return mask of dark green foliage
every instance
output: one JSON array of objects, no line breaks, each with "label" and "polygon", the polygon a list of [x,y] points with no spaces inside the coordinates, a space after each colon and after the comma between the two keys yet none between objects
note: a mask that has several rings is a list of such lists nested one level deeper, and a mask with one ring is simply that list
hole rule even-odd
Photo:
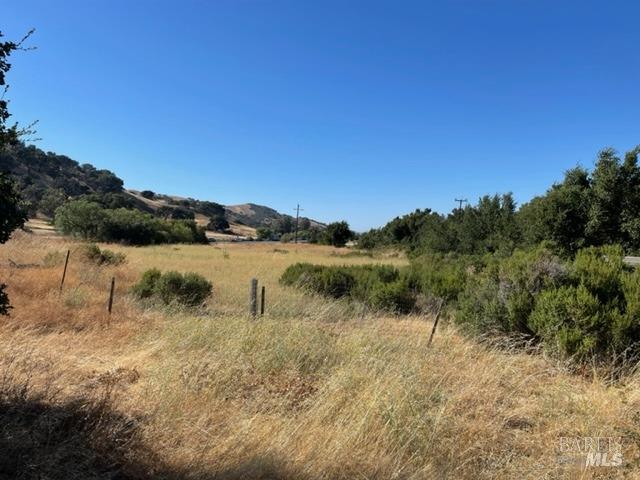
[{"label": "dark green foliage", "polygon": [[16,229],[22,227],[27,218],[26,213],[20,206],[20,198],[17,192],[14,182],[5,174],[0,171],[0,243],[5,243],[10,237],[12,232]]},{"label": "dark green foliage", "polygon": [[265,227],[259,227],[256,229],[256,233],[257,239],[263,241],[274,240],[276,237],[275,233],[270,229]]},{"label": "dark green foliage", "polygon": [[207,230],[214,231],[222,232],[226,231],[230,227],[229,223],[223,215],[222,216],[218,215],[210,218],[210,220],[207,225]]},{"label": "dark green foliage", "polygon": [[91,193],[80,196],[79,198],[86,201],[96,203],[106,209],[115,209],[120,208],[133,209],[138,207],[138,206],[131,196],[124,193],[117,193],[109,192],[107,193]]},{"label": "dark green foliage", "polygon": [[171,212],[171,218],[177,220],[191,220],[195,219],[195,214],[191,211],[184,208],[174,208]]},{"label": "dark green foliage", "polygon": [[153,200],[155,197],[155,193],[152,191],[148,190],[144,190],[140,192],[140,194],[141,196],[147,199]]},{"label": "dark green foliage", "polygon": [[530,325],[547,348],[564,355],[577,355],[584,358],[605,348],[609,343],[609,335],[612,325],[612,316],[620,315],[618,311],[613,312],[603,311],[596,297],[583,285],[577,286],[566,286],[542,292],[538,299],[536,307],[529,320]]},{"label": "dark green foliage", "polygon": [[398,245],[405,248],[413,255],[438,252],[455,252],[465,254],[480,254],[496,252],[508,253],[519,243],[521,234],[516,219],[515,202],[510,194],[481,197],[475,206],[469,205],[462,209],[456,209],[446,217],[428,210],[418,210],[405,216],[396,218],[380,229],[375,229],[361,235],[358,241],[359,247],[368,249],[384,246]]},{"label": "dark green foliage", "polygon": [[67,201],[67,197],[63,190],[59,189],[49,188],[44,193],[37,206],[37,210],[50,217],[53,217],[56,209],[62,205]]},{"label": "dark green foliage", "polygon": [[279,233],[284,234],[291,233],[294,229],[294,219],[290,216],[284,215],[274,223],[274,230]]},{"label": "dark green foliage", "polygon": [[[88,164],[80,165],[75,161],[65,156],[43,151],[34,146],[27,146],[21,143],[15,143],[4,149],[0,149],[0,169],[9,173],[17,182],[25,200],[38,208],[45,195],[52,189],[61,192],[66,198],[92,194],[106,195],[111,194],[121,194],[123,182],[111,172],[107,170],[99,170]],[[44,206],[51,209],[46,199]]]},{"label": "dark green foliage", "polygon": [[[21,43],[33,32],[29,32],[21,42],[0,42],[0,89],[3,93],[0,97],[0,160],[12,145],[18,144],[18,138],[29,131],[19,131],[17,124],[8,126],[7,122],[10,116],[8,109],[8,102],[3,95],[7,88],[5,75],[10,69],[9,57],[14,51],[20,48]],[[14,230],[23,226],[26,219],[26,212],[20,205],[21,199],[13,182],[4,171],[3,166],[0,162],[0,243],[5,243],[10,237]],[[11,308],[5,284],[0,284],[0,315],[8,315]],[[0,31],[0,39],[3,35]]]},{"label": "dark green foliage", "polygon": [[131,210],[123,208],[113,209],[105,209],[96,203],[79,200],[75,200],[67,203],[56,210],[55,221],[56,227],[63,233],[89,240],[111,242],[122,242],[137,245],[142,245],[168,243],[206,243],[206,237],[202,228],[198,227],[193,220],[163,220],[137,210]]},{"label": "dark green foliage", "polygon": [[371,289],[370,298],[370,302],[373,307],[378,309],[400,314],[405,314],[410,312],[414,309],[416,301],[415,293],[410,289],[407,283],[404,279],[399,279],[389,283],[381,282],[376,283]]},{"label": "dark green foliage", "polygon": [[550,187],[545,194],[534,198],[517,210],[512,194],[485,196],[480,198],[477,204],[455,209],[449,215],[441,215],[426,209],[396,218],[380,229],[375,229],[361,235],[358,242],[359,247],[369,249],[384,246],[401,246],[412,255],[437,252],[446,253],[476,254],[497,253],[508,256],[517,247],[533,247],[544,241],[565,257],[572,257],[582,247],[620,244],[628,252],[640,252],[640,169],[638,162],[639,147],[635,147],[621,160],[613,149],[604,149],[599,154],[592,173],[581,167],[572,168],[565,173],[563,181]]},{"label": "dark green foliage", "polygon": [[344,266],[326,266],[298,263],[287,268],[281,277],[280,282],[285,285],[298,286],[331,298],[347,298],[360,301],[373,307],[397,313],[407,313],[413,309],[416,299],[415,294],[408,282],[395,267],[382,265]]},{"label": "dark green foliage", "polygon": [[544,248],[528,251],[516,251],[512,257],[491,260],[482,270],[469,275],[465,289],[459,296],[459,307],[455,320],[467,331],[480,334],[495,332],[503,334],[523,334],[540,341],[546,349],[564,357],[572,357],[578,360],[611,359],[623,354],[640,355],[640,272],[628,270],[623,263],[621,247],[604,247],[580,249],[573,261],[563,261]]},{"label": "dark green foliage", "polygon": [[503,259],[490,259],[484,268],[468,275],[465,289],[459,295],[459,310],[456,315],[457,322],[470,331],[479,332],[489,331],[507,333],[532,334],[528,319],[534,307],[537,295],[546,288],[561,285],[567,276],[567,267],[547,249],[540,248],[532,251],[517,251],[510,257]]},{"label": "dark green foliage", "polygon": [[212,289],[211,283],[202,276],[196,273],[190,272],[183,274],[173,271],[162,273],[156,269],[146,270],[139,282],[133,288],[133,292],[139,299],[156,297],[166,304],[179,304],[187,306],[195,306],[200,305],[211,295]]},{"label": "dark green foliage", "polygon": [[100,249],[98,245],[91,243],[92,244],[87,244],[82,247],[81,252],[84,257],[93,263],[100,265],[119,265],[125,262],[126,258],[125,254],[105,249]]},{"label": "dark green foliage", "polygon": [[142,276],[140,280],[137,284],[133,286],[132,291],[137,297],[142,299],[151,297],[155,293],[155,289],[158,281],[162,275],[160,270],[154,268],[145,271]]},{"label": "dark green foliage", "polygon": [[348,241],[352,240],[355,236],[354,232],[350,230],[348,223],[344,221],[329,224],[323,232],[320,239],[321,243],[338,247],[343,247]]},{"label": "dark green foliage", "polygon": [[464,290],[467,276],[469,270],[475,270],[476,266],[481,265],[482,261],[477,257],[452,254],[424,254],[413,259],[409,269],[409,277],[414,289],[432,297],[440,298],[454,304],[460,292]]}]

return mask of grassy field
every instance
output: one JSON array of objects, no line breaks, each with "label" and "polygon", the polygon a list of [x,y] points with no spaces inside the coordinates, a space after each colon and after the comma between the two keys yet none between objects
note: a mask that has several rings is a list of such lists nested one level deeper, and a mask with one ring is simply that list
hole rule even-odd
[{"label": "grassy field", "polygon": [[[538,354],[482,345],[462,337],[445,321],[431,346],[427,346],[431,320],[415,316],[393,318],[352,305],[316,297],[278,285],[278,277],[288,265],[300,261],[331,264],[406,263],[399,254],[372,258],[322,246],[249,243],[212,246],[171,246],[136,248],[107,246],[127,254],[127,264],[115,267],[99,267],[78,259],[77,244],[20,234],[0,248],[2,282],[7,282],[14,309],[1,330],[0,419],[0,477],[21,471],[24,478],[111,478],[116,470],[124,478],[305,479],[556,478],[637,478],[640,431],[640,376],[628,376],[615,384],[597,375],[575,376]],[[141,272],[151,267],[200,272],[213,282],[215,293],[207,306],[194,311],[163,307],[143,307],[127,294]],[[623,439],[624,467],[587,468],[559,461],[562,438],[610,437]],[[267,290],[267,316],[258,320],[248,318],[248,290],[250,278],[256,277]],[[46,266],[41,266],[46,253],[66,251],[73,250],[63,293],[57,291],[61,273],[60,255],[50,255]],[[116,300],[112,317],[105,312],[110,277],[116,277]]]}]

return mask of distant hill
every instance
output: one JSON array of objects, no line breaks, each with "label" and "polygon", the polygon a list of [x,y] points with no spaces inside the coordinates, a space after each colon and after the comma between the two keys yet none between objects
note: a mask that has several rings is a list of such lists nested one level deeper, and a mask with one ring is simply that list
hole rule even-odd
[{"label": "distant hill", "polygon": [[[282,214],[271,208],[250,203],[239,205],[226,206],[213,202],[162,194],[149,191],[128,190],[123,188],[124,183],[115,173],[104,169],[96,169],[92,164],[82,164],[64,155],[44,151],[32,145],[17,144],[0,152],[0,171],[8,172],[17,182],[22,196],[32,217],[39,215],[51,217],[57,206],[70,199],[82,197],[100,203],[106,208],[133,208],[167,218],[193,218],[199,224],[213,230],[220,230],[240,236],[254,236],[257,227],[275,228],[285,219],[293,220],[293,216]],[[309,226],[322,229],[325,225],[307,218]]]},{"label": "distant hill", "polygon": [[66,196],[73,197],[93,193],[117,193],[122,191],[123,181],[112,172],[108,170],[99,170],[89,164],[80,164],[66,156],[44,151],[34,146],[27,146],[19,144],[0,151],[0,170],[10,173],[17,180],[23,199],[34,204],[39,202],[47,190],[53,189],[62,191]]},{"label": "distant hill", "polygon": [[[227,217],[229,221],[242,224],[256,228],[262,226],[273,227],[285,217],[295,218],[289,215],[282,214],[271,208],[251,203],[226,206]],[[325,225],[316,221],[302,216],[300,220],[309,220],[310,227],[322,229]]]}]

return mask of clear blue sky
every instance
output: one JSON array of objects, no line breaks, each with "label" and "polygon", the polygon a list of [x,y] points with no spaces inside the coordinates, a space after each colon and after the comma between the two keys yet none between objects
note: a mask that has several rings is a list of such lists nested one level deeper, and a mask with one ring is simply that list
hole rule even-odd
[{"label": "clear blue sky", "polygon": [[116,172],[128,187],[182,195],[229,204],[251,202],[268,205],[290,214],[298,201],[308,216],[325,221],[346,219],[358,230],[381,225],[394,216],[427,207],[447,213],[459,195],[475,201],[481,194],[512,191],[520,203],[545,190],[564,170],[579,163],[590,168],[598,150],[606,146],[627,150],[640,141],[640,3],[633,1],[398,1],[150,1],[135,0],[1,1],[0,29],[10,38],[18,38],[31,27],[38,29],[31,42],[39,49],[16,56],[10,76],[13,118],[22,122],[39,119],[40,147]]}]

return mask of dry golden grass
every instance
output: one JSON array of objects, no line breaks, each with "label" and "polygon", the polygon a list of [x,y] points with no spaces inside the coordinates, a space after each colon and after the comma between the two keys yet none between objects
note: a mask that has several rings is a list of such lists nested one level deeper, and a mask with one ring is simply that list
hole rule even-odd
[{"label": "dry golden grass", "polygon": [[[402,257],[373,258],[344,255],[344,251],[319,246],[246,243],[214,246],[171,246],[136,248],[107,246],[127,254],[128,264],[117,267],[97,267],[78,260],[73,255],[63,295],[57,293],[61,267],[19,269],[3,266],[1,272],[15,308],[10,318],[3,320],[0,343],[5,390],[21,385],[29,378],[30,392],[57,391],[43,402],[69,412],[77,398],[99,398],[108,389],[110,429],[101,423],[88,434],[78,426],[72,432],[78,442],[90,445],[93,456],[109,459],[110,473],[117,470],[126,478],[315,479],[351,478],[402,479],[459,478],[637,478],[640,431],[640,379],[633,375],[613,385],[595,375],[588,379],[570,374],[541,356],[494,348],[464,338],[445,322],[431,346],[426,345],[432,323],[419,317],[389,318],[340,302],[332,302],[279,286],[277,280],[286,266],[299,261],[318,263],[405,263]],[[142,308],[125,293],[141,271],[151,267],[200,272],[214,282],[214,296],[207,307],[196,311]],[[560,437],[623,437],[625,468],[583,468],[558,463]],[[67,249],[67,243],[19,234],[0,249],[1,258],[24,264],[40,262],[47,251]],[[267,290],[267,316],[254,322],[246,316],[249,278],[257,277]],[[59,478],[101,478],[94,473],[105,468],[103,460],[75,465],[75,470],[61,461]],[[107,288],[111,275],[117,278],[118,290],[113,318],[105,315]],[[131,445],[108,457],[110,443]]]}]

